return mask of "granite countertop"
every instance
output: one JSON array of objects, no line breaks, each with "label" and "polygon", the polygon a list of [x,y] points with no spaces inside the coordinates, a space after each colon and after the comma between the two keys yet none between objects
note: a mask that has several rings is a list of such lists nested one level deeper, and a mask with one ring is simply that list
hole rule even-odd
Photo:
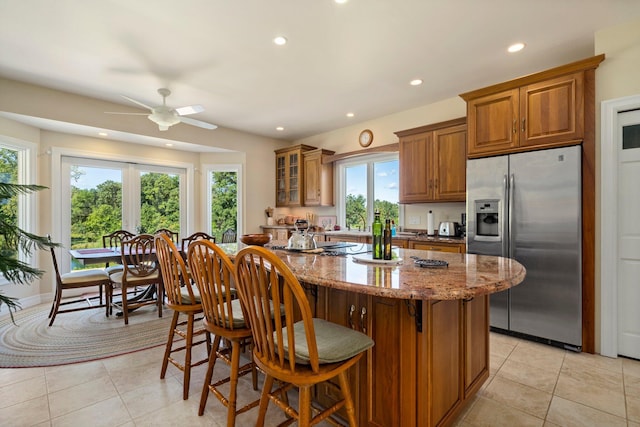
[{"label": "granite countertop", "polygon": [[[275,250],[278,255],[291,269],[298,279],[302,282],[376,296],[405,299],[440,300],[466,299],[497,292],[510,288],[522,282],[526,273],[524,266],[512,259],[500,257],[426,251],[400,248],[394,250],[395,256],[404,259],[401,265],[384,265],[355,262],[353,257],[359,255],[334,256]],[[425,268],[415,265],[411,256],[447,261],[449,267]],[[232,257],[243,244],[222,245]],[[286,242],[272,241],[269,245],[286,245]]]}]

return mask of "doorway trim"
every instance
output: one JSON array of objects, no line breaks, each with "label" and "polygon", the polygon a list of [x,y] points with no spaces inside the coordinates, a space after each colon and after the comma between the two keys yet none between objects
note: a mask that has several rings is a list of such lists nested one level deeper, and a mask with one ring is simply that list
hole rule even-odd
[{"label": "doorway trim", "polygon": [[618,354],[618,344],[617,340],[618,326],[617,314],[618,310],[617,299],[618,295],[617,272],[617,198],[617,175],[618,149],[617,145],[618,131],[618,113],[640,108],[640,95],[635,95],[601,102],[601,136],[600,145],[601,151],[600,208],[600,283],[601,335],[600,339],[601,355],[616,358]]}]

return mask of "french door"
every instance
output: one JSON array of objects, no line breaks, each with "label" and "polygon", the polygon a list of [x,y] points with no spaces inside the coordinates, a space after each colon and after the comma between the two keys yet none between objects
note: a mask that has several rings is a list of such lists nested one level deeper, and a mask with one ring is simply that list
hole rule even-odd
[{"label": "french door", "polygon": [[[74,249],[98,247],[102,247],[102,236],[118,229],[124,229],[134,233],[152,233],[159,228],[167,228],[179,233],[185,229],[186,169],[64,156],[61,159],[61,223],[62,235],[69,240],[62,242],[65,247]],[[81,266],[71,265],[70,270]]]}]

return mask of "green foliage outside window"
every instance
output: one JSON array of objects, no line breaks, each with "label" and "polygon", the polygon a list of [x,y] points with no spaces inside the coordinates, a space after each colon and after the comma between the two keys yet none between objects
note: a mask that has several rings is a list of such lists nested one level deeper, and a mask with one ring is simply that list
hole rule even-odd
[{"label": "green foliage outside window", "polygon": [[211,234],[216,237],[216,241],[221,241],[222,233],[229,228],[237,230],[237,172],[211,172]]},{"label": "green foliage outside window", "polygon": [[[348,194],[346,200],[346,225],[352,229],[367,230],[367,227],[371,225],[373,218],[367,218],[366,209],[366,198],[362,195]],[[374,210],[379,210],[383,224],[386,219],[394,220],[397,225],[398,223],[399,211],[398,204],[383,200],[374,200]]]}]

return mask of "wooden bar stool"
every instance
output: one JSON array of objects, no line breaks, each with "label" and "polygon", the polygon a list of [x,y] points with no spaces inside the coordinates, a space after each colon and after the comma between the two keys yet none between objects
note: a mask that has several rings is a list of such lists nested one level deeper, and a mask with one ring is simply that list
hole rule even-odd
[{"label": "wooden bar stool", "polygon": [[[185,262],[178,249],[168,234],[160,233],[155,236],[156,253],[163,281],[164,289],[167,300],[167,306],[173,310],[173,315],[163,359],[160,378],[164,380],[169,362],[183,372],[183,399],[188,400],[191,368],[208,362],[208,357],[192,362],[192,348],[203,343],[207,344],[207,356],[211,349],[210,333],[202,327],[196,328],[195,322],[203,319],[195,317],[203,312],[200,300],[200,296],[196,287],[192,285]],[[172,358],[171,354],[185,349],[184,362]],[[184,339],[184,345],[174,347],[178,342],[174,341],[176,335]],[[187,319],[180,322],[180,315],[186,315]],[[194,342],[198,336],[204,336],[204,339]]]},{"label": "wooden bar stool", "polygon": [[[312,316],[308,300],[300,283],[285,263],[270,250],[257,246],[250,246],[241,250],[235,258],[236,284],[240,299],[249,319],[253,338],[253,352],[255,364],[267,374],[261,396],[257,426],[263,426],[269,401],[273,402],[289,416],[298,420],[298,425],[304,427],[317,424],[344,406],[350,426],[356,426],[354,405],[348,383],[347,370],[358,362],[367,349],[375,343],[365,334]],[[312,417],[311,404],[311,390],[314,385],[328,380],[338,376],[343,399]],[[299,407],[297,411],[287,403],[284,392],[294,386],[299,389]],[[272,306],[284,303],[284,316],[271,318]],[[274,379],[284,384],[272,391]],[[302,320],[296,321],[296,313],[300,313]]]},{"label": "wooden bar stool", "polygon": [[[257,391],[257,377],[255,365],[252,360],[240,367],[240,354],[242,349],[251,339],[252,334],[245,320],[245,315],[239,300],[233,298],[235,294],[233,287],[234,269],[229,257],[212,241],[200,239],[190,244],[188,251],[188,263],[191,275],[199,290],[205,316],[204,327],[215,336],[203,387],[198,415],[203,415],[209,393],[213,393],[227,409],[227,426],[234,426],[236,415],[258,406],[259,399],[237,409],[237,386],[238,378],[247,374],[252,373],[253,387]],[[231,366],[230,376],[211,384],[215,363],[219,359]],[[229,394],[226,398],[220,390],[220,386],[229,382]],[[221,348],[223,339],[232,346]]]}]

